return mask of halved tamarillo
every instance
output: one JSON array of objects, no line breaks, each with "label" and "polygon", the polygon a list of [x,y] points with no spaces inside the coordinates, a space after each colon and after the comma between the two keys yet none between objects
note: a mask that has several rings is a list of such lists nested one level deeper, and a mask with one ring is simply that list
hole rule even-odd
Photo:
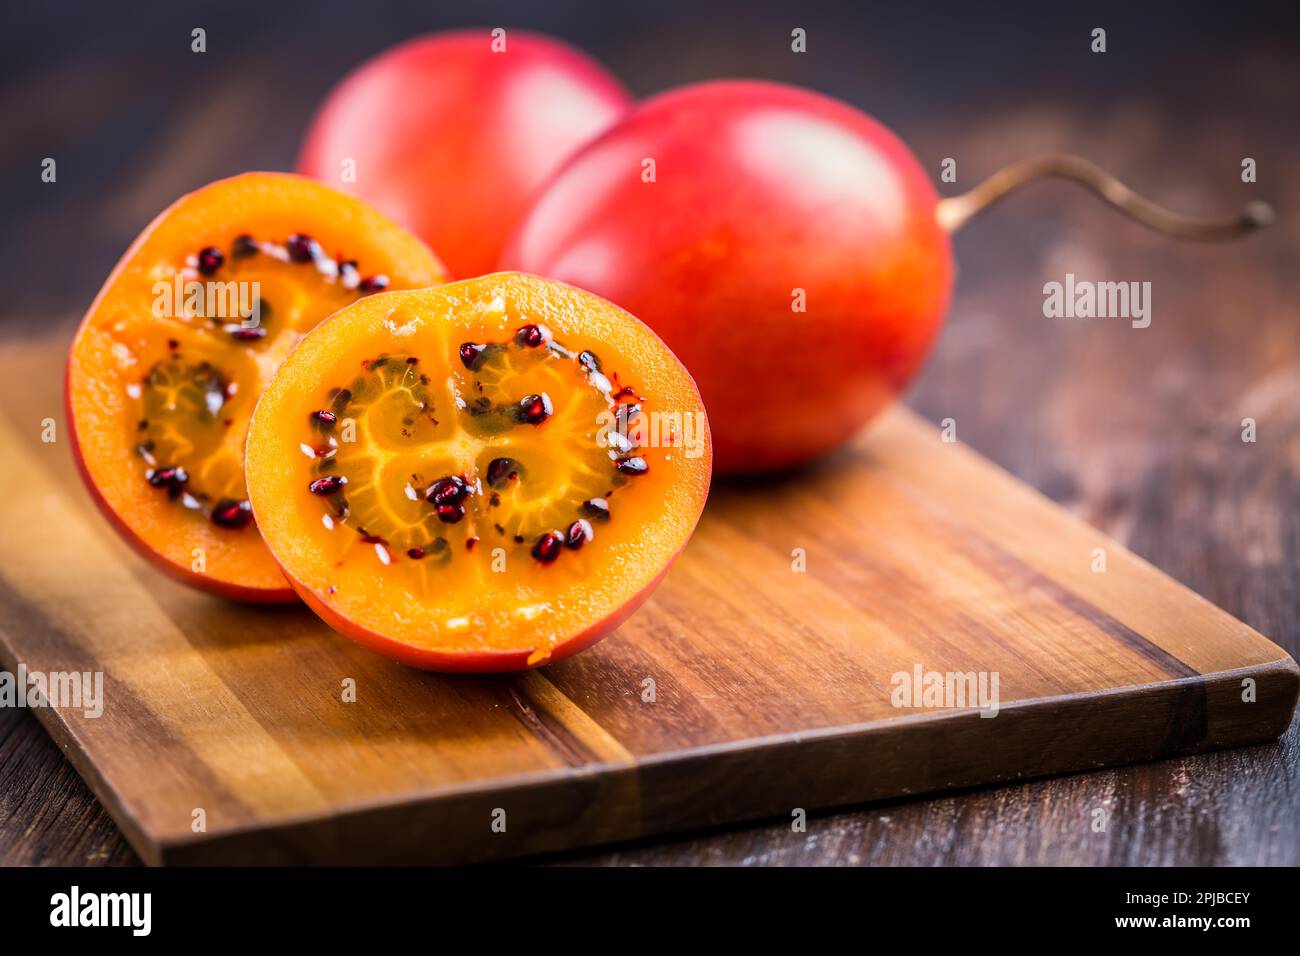
[{"label": "halved tamarillo", "polygon": [[443,267],[423,243],[362,202],[299,176],[273,173],[251,173],[213,183],[176,201],[144,230],[108,278],[78,330],[68,359],[65,396],[76,462],[95,499],[115,527],[152,562],[184,582],[229,597],[265,603],[295,599],[257,532],[245,489],[243,452],[248,421],[260,392],[282,359],[304,334],[326,316],[380,289],[422,287],[445,280]]},{"label": "halved tamarillo", "polygon": [[505,272],[425,290],[387,293],[358,301],[321,324],[291,352],[258,403],[249,431],[246,474],[252,505],[270,550],[299,594],[333,628],[380,653],[413,666],[450,671],[500,671],[551,663],[587,646],[614,629],[648,596],[695,528],[709,488],[712,453],[703,407],[690,375],[652,331],[619,308],[587,292],[550,280]]}]

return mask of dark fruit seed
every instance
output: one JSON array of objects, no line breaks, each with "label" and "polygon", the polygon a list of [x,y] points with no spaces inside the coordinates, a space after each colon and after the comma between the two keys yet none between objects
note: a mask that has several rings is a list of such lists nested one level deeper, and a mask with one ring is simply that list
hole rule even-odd
[{"label": "dark fruit seed", "polygon": [[648,470],[648,465],[644,458],[637,456],[619,460],[615,464],[616,470],[625,475],[638,475],[645,474]]},{"label": "dark fruit seed", "polygon": [[546,392],[539,395],[528,395],[520,401],[518,406],[517,415],[520,421],[528,424],[537,425],[545,421],[552,413],[553,409],[551,401]]},{"label": "dark fruit seed", "polygon": [[247,526],[252,520],[253,516],[250,503],[246,500],[224,499],[215,506],[211,514],[211,519],[213,523],[221,527],[230,528],[241,528]]},{"label": "dark fruit seed", "polygon": [[477,370],[477,366],[486,347],[485,345],[470,343],[464,343],[459,348],[459,353],[461,361],[466,368],[472,371]]},{"label": "dark fruit seed", "polygon": [[583,502],[581,508],[584,513],[593,518],[600,520],[609,520],[610,514],[609,506],[606,500],[602,498],[596,498]]},{"label": "dark fruit seed", "polygon": [[476,536],[471,536],[466,540],[465,545],[466,549],[472,551],[480,539]]},{"label": "dark fruit seed", "polygon": [[289,237],[287,244],[287,250],[291,261],[300,263],[313,261],[320,253],[320,247],[311,237],[300,234],[295,234]]},{"label": "dark fruit seed", "polygon": [[545,343],[547,337],[543,328],[535,324],[529,324],[520,328],[516,334],[516,341],[528,347],[537,347]]},{"label": "dark fruit seed", "polygon": [[239,341],[255,341],[264,338],[267,334],[265,327],[259,325],[251,327],[236,326],[231,329],[230,333],[233,338]]},{"label": "dark fruit seed", "polygon": [[490,487],[500,487],[512,478],[517,477],[518,465],[513,459],[504,457],[493,459],[488,465],[486,477]]},{"label": "dark fruit seed", "polygon": [[328,475],[311,481],[308,489],[311,493],[324,496],[332,494],[340,490],[347,482],[346,476],[340,475]]},{"label": "dark fruit seed", "polygon": [[441,521],[452,524],[459,522],[465,516],[465,510],[462,505],[453,503],[439,504],[436,508],[436,514]]},{"label": "dark fruit seed", "polygon": [[426,494],[426,500],[437,505],[456,504],[460,502],[465,498],[469,491],[467,484],[460,476],[449,476],[438,479],[428,487]]},{"label": "dark fruit seed", "polygon": [[531,552],[534,558],[544,563],[552,563],[560,555],[564,540],[558,532],[549,532],[538,538]]},{"label": "dark fruit seed", "polygon": [[177,466],[168,466],[154,471],[148,477],[149,483],[155,487],[161,487],[175,482],[184,483],[187,479],[187,474],[184,469]]},{"label": "dark fruit seed", "polygon": [[578,359],[583,368],[590,372],[600,372],[600,364],[598,359],[591,351],[584,351],[579,354]]},{"label": "dark fruit seed", "polygon": [[408,557],[415,560],[418,560],[424,557],[426,552],[422,547],[413,547],[407,550]]},{"label": "dark fruit seed", "polygon": [[579,519],[571,524],[566,535],[565,545],[569,548],[576,550],[581,548],[585,543],[593,538],[593,529],[589,522],[584,519]]},{"label": "dark fruit seed", "polygon": [[363,279],[358,286],[358,291],[362,294],[367,294],[381,291],[388,287],[390,281],[386,275],[379,274]]},{"label": "dark fruit seed", "polygon": [[242,234],[234,239],[232,246],[232,257],[236,259],[241,259],[249,257],[258,253],[259,249],[257,243],[250,235]]},{"label": "dark fruit seed", "polygon": [[152,487],[166,489],[170,498],[174,500],[179,497],[183,486],[188,480],[188,476],[185,470],[178,466],[167,466],[147,473],[147,479]]},{"label": "dark fruit seed", "polygon": [[337,421],[337,417],[333,412],[326,410],[319,410],[311,413],[311,419],[318,424],[326,428],[332,428]]},{"label": "dark fruit seed", "polygon": [[198,268],[201,274],[208,276],[214,275],[224,262],[224,255],[218,248],[209,246],[201,250],[198,255]]}]

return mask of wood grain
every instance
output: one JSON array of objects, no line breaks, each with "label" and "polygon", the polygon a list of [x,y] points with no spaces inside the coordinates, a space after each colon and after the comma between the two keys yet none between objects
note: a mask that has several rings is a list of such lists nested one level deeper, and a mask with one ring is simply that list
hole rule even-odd
[{"label": "wood grain", "polygon": [[[106,713],[89,719],[74,709],[36,711],[147,862],[467,862],[549,851],[713,824],[1230,746],[1275,737],[1289,724],[1300,682],[1295,663],[1273,644],[900,408],[837,459],[796,477],[721,488],[682,559],[644,611],[592,651],[543,670],[497,679],[433,676],[389,663],[335,635],[303,608],[263,610],[222,602],[163,581],[126,550],[89,506],[60,442],[42,443],[33,427],[58,400],[48,389],[12,388],[18,367],[56,383],[63,342],[55,339],[8,351],[0,368],[0,399],[15,422],[0,423],[0,451],[7,463],[0,568],[0,651],[12,670],[105,672]],[[899,709],[891,702],[891,675],[925,671],[997,673],[1001,711],[991,720],[966,707]],[[357,702],[340,701],[342,681],[356,681]],[[508,814],[505,833],[490,828],[497,807]],[[1256,700],[1243,702],[1244,679],[1257,682]],[[1093,570],[1097,547],[1106,550],[1106,573]],[[647,678],[656,686],[652,703],[641,695]]]}]

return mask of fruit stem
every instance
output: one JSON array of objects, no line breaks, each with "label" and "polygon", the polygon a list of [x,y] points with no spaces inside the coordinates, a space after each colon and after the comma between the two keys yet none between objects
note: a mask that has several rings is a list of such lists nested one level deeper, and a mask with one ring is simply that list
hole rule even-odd
[{"label": "fruit stem", "polygon": [[1013,191],[1034,180],[1050,177],[1064,178],[1080,184],[1110,205],[1147,227],[1174,237],[1203,241],[1228,239],[1247,234],[1272,222],[1274,217],[1272,207],[1261,201],[1250,202],[1236,215],[1220,218],[1189,217],[1168,210],[1139,195],[1110,174],[1086,159],[1069,154],[1049,154],[1022,160],[1000,170],[966,193],[940,200],[936,210],[936,218],[941,227],[955,233],[972,218]]}]

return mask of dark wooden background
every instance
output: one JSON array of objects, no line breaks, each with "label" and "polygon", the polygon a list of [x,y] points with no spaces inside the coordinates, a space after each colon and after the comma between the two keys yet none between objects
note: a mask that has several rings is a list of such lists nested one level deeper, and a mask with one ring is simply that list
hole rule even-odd
[{"label": "dark wooden background", "polygon": [[[1100,162],[1161,202],[1190,211],[1227,210],[1250,198],[1268,198],[1281,214],[1269,233],[1232,245],[1186,246],[1144,232],[1063,185],[1037,185],[969,226],[955,242],[961,269],[948,330],[907,401],[933,420],[956,418],[958,437],[1296,654],[1300,653],[1300,111],[1300,17],[1293,5],[1200,9],[1188,3],[1136,10],[1093,3],[1075,10],[977,6],[909,13],[910,6],[655,3],[651,5],[355,3],[326,0],[304,5],[225,0],[221,3],[64,4],[0,14],[0,111],[7,131],[0,145],[0,341],[72,329],[110,268],[141,226],[176,196],[211,179],[252,168],[289,169],[312,107],[343,71],[391,42],[422,31],[460,25],[535,27],[558,34],[598,55],[641,94],[709,76],[754,75],[807,84],[855,102],[898,130],[932,171],[953,156],[962,189],[1005,162],[1042,150],[1073,150]],[[1192,758],[814,816],[803,834],[781,822],[575,855],[562,861],[598,864],[1300,864],[1300,722],[1278,743]],[[28,712],[0,710],[0,864],[129,864],[139,862],[113,823]],[[1070,272],[1088,279],[1151,281],[1153,325],[1043,319],[1041,286]],[[190,29],[208,30],[208,54],[190,53]],[[1107,28],[1109,52],[1089,53],[1089,32]],[[808,30],[808,53],[789,52],[792,27]],[[58,159],[58,183],[39,182],[43,157]],[[1239,181],[1243,157],[1258,161],[1258,184]],[[1240,442],[1242,418],[1258,420],[1258,443]],[[1097,807],[1111,819],[1103,834],[1090,828]]]}]

